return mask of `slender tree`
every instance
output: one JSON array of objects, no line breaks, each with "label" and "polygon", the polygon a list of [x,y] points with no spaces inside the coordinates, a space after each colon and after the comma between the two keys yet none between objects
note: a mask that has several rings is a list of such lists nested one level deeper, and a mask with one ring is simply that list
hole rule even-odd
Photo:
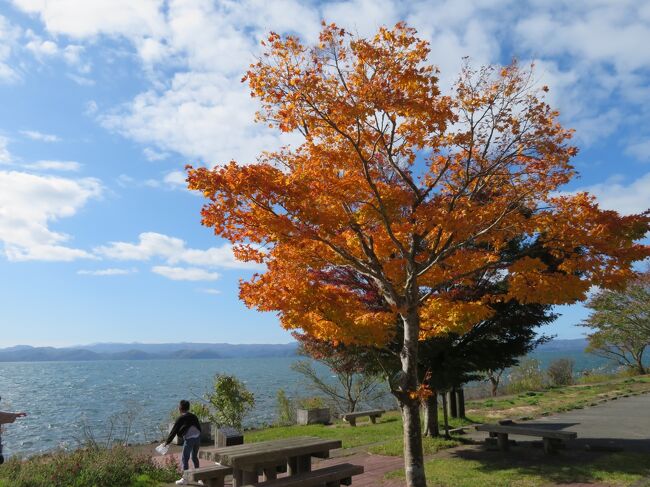
[{"label": "slender tree", "polygon": [[[503,68],[463,69],[452,95],[441,95],[434,66],[428,65],[429,46],[402,23],[391,29],[383,28],[370,40],[353,36],[333,25],[324,26],[318,44],[309,48],[292,36],[269,35],[263,56],[244,77],[263,106],[258,119],[285,132],[298,132],[303,138],[299,146],[265,154],[251,164],[230,163],[220,168],[189,168],[189,187],[202,193],[209,200],[203,210],[203,223],[234,243],[237,257],[266,264],[266,270],[240,286],[240,296],[249,307],[277,312],[283,326],[335,343],[382,345],[399,335],[401,371],[391,378],[391,387],[403,413],[405,476],[409,487],[425,487],[420,415],[419,341],[452,331],[462,332],[492,315],[491,303],[513,299],[523,303],[559,304],[580,301],[592,284],[607,288],[618,285],[632,274],[631,263],[648,255],[648,248],[636,243],[648,229],[648,216],[621,217],[613,211],[601,211],[589,194],[560,194],[557,190],[575,174],[568,160],[577,152],[569,143],[572,132],[558,124],[557,115],[534,89],[531,75],[514,64]],[[336,286],[321,277],[323,270],[353,269],[376,287],[389,308],[381,311],[369,306],[355,286]],[[488,280],[509,276],[508,293],[487,294],[476,300],[455,300],[453,285],[465,285],[478,277]],[[556,269],[526,252],[505,257],[502,250],[514,236],[525,235],[563,263]]]},{"label": "slender tree", "polygon": [[292,333],[300,344],[300,352],[325,365],[334,375],[334,381],[319,374],[309,361],[298,361],[292,365],[292,369],[305,377],[308,381],[310,386],[328,397],[336,406],[339,412],[354,412],[360,403],[371,403],[383,397],[386,393],[381,374],[376,361],[369,357],[372,353],[370,349],[361,346],[340,344],[336,346],[328,341],[318,340],[306,334]]},{"label": "slender tree", "polygon": [[647,370],[644,360],[644,353],[650,345],[650,270],[641,274],[623,290],[602,290],[589,300],[587,307],[593,311],[582,324],[593,331],[588,336],[589,344],[587,350],[596,355],[616,361],[620,364],[635,370],[640,374],[645,374]]}]

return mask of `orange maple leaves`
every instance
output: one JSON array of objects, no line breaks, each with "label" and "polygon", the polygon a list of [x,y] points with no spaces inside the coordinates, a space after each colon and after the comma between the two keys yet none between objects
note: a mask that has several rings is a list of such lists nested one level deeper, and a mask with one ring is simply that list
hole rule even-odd
[{"label": "orange maple leaves", "polygon": [[[268,270],[240,286],[243,301],[261,310],[278,312],[284,327],[303,330],[318,339],[377,344],[385,343],[406,320],[418,328],[419,338],[466,328],[491,315],[490,301],[504,299],[553,304],[582,300],[589,285],[616,286],[632,275],[631,263],[649,255],[648,247],[636,243],[648,230],[648,214],[622,217],[614,212],[602,211],[588,195],[558,195],[558,189],[575,175],[569,161],[577,150],[569,144],[573,132],[562,127],[539,91],[534,89],[530,72],[514,64],[503,68],[463,69],[453,95],[440,94],[436,68],[427,63],[430,47],[403,23],[391,29],[382,28],[372,39],[354,37],[334,25],[324,26],[318,45],[309,48],[294,37],[268,36],[265,55],[244,76],[262,107],[257,119],[282,131],[298,131],[304,136],[301,146],[262,155],[255,164],[243,165],[232,162],[218,169],[189,168],[189,186],[209,199],[203,210],[203,223],[234,243],[241,258],[265,263]],[[478,299],[458,298],[455,288],[498,277],[508,276],[508,290]],[[514,238],[531,241],[554,257],[552,264],[526,254],[514,255],[505,251]],[[327,279],[329,271],[344,269],[360,277],[344,284]],[[366,296],[370,287],[382,306],[369,305]]]}]

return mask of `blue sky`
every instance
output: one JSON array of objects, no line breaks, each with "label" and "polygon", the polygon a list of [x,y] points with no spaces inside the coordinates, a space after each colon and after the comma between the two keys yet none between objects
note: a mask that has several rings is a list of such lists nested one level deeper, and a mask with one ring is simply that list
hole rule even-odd
[{"label": "blue sky", "polygon": [[[277,343],[290,340],[274,317],[248,310],[237,300],[237,282],[255,270],[234,260],[229,246],[199,225],[201,199],[184,189],[182,169],[186,163],[214,165],[232,160],[251,161],[259,152],[297,141],[252,123],[256,105],[239,79],[259,50],[259,40],[270,30],[297,34],[307,41],[315,39],[322,18],[364,35],[404,19],[432,43],[431,62],[440,66],[442,90],[448,90],[465,55],[475,64],[535,61],[537,79],[551,88],[550,100],[562,113],[563,123],[574,128],[581,152],[574,162],[581,174],[566,190],[589,189],[604,206],[625,213],[641,212],[650,206],[650,0],[432,1],[349,0],[341,2],[168,0],[10,0],[0,5],[0,346],[23,344],[59,346],[103,341]],[[582,330],[574,326],[586,315],[580,306],[562,307],[563,316],[545,331],[566,339],[581,336]]]}]

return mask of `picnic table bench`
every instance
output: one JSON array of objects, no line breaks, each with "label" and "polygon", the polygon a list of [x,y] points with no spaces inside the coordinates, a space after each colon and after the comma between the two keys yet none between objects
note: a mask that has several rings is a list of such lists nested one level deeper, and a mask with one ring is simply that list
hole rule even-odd
[{"label": "picnic table bench", "polygon": [[311,457],[328,458],[330,450],[342,447],[341,440],[330,440],[313,437],[296,437],[285,439],[268,441],[211,449],[200,450],[199,457],[233,469],[233,487],[239,487],[250,484],[257,484],[260,474],[266,482],[277,479],[277,471],[286,468],[289,477],[311,471]]},{"label": "picnic table bench", "polygon": [[[292,476],[254,484],[258,487],[338,487],[342,484],[350,486],[352,482],[352,476],[362,474],[364,470],[363,466],[346,463],[306,472]],[[253,487],[252,483],[244,487]]]},{"label": "picnic table bench", "polygon": [[377,410],[373,410],[354,412],[350,412],[342,414],[341,417],[343,421],[347,422],[352,426],[356,426],[356,419],[359,417],[363,417],[368,416],[373,424],[376,423],[376,418],[381,417],[386,411],[378,409]]},{"label": "picnic table bench", "polygon": [[213,465],[192,470],[188,470],[184,471],[183,475],[186,480],[193,482],[203,481],[206,487],[224,487],[226,476],[232,474],[233,470],[231,467],[219,465]]},{"label": "picnic table bench", "polygon": [[543,439],[544,451],[547,454],[554,454],[564,441],[575,439],[577,436],[577,432],[552,430],[543,428],[535,428],[534,425],[523,425],[511,423],[509,424],[483,424],[476,427],[476,431],[484,431],[489,433],[491,437],[496,436],[498,447],[503,451],[507,451],[509,447],[508,435],[511,434],[525,436],[541,437]]}]

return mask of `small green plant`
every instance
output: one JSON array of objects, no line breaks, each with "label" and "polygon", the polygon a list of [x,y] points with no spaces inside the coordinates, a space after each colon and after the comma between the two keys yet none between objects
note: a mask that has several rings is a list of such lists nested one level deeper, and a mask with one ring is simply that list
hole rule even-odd
[{"label": "small green plant", "polygon": [[243,421],[247,413],[251,411],[255,403],[254,396],[236,376],[217,374],[214,379],[213,387],[213,391],[206,395],[206,400],[210,403],[212,411],[210,415],[210,421],[218,427],[226,426],[230,426],[241,430]]},{"label": "small green plant", "polygon": [[310,397],[302,398],[298,400],[298,409],[318,409],[326,407],[325,400],[321,397],[315,396]]},{"label": "small green plant", "polygon": [[292,404],[290,400],[283,389],[279,389],[276,397],[277,403],[276,408],[276,424],[279,426],[286,426],[294,424],[296,422],[295,413],[295,409]]},{"label": "small green plant", "polygon": [[192,402],[190,406],[190,412],[197,416],[198,420],[202,422],[210,421],[210,418],[212,414],[210,407],[206,404],[201,402]]}]

